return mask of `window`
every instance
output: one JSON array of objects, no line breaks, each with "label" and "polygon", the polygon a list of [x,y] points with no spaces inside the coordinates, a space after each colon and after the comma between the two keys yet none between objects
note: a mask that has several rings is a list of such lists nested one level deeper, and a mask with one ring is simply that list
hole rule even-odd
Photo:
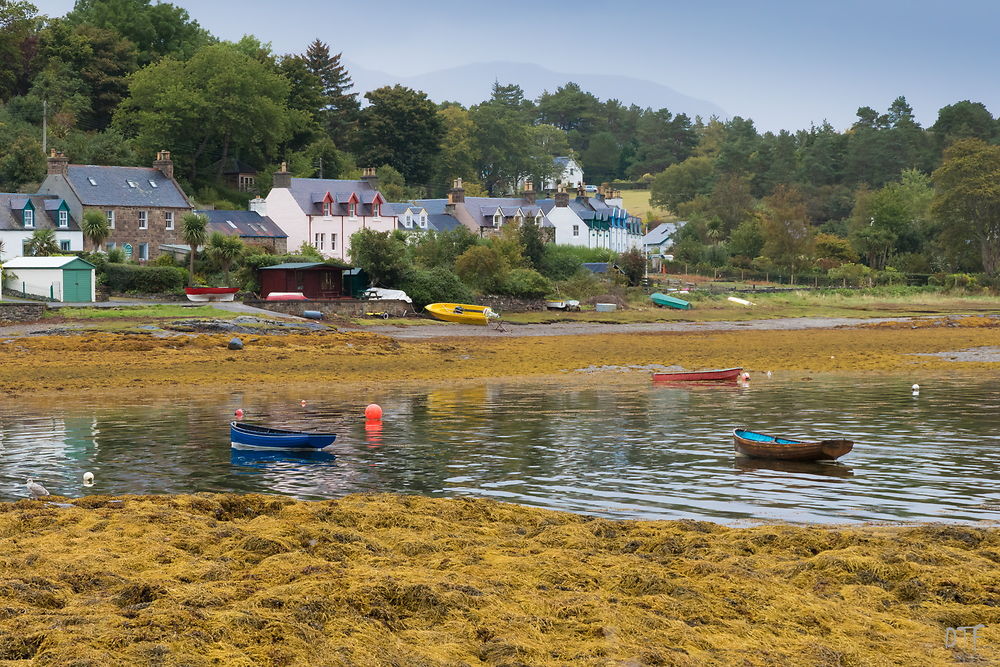
[{"label": "window", "polygon": [[535,217],[535,223],[539,225],[543,224],[542,223],[542,213],[538,212]]},{"label": "window", "polygon": [[140,230],[144,230],[148,228],[148,215],[147,211],[138,211],[138,227]]},{"label": "window", "polygon": [[138,260],[148,260],[148,243],[139,243],[138,246]]},{"label": "window", "polygon": [[337,236],[337,234],[333,233],[335,234],[331,234],[331,250],[336,250]]},{"label": "window", "polygon": [[372,213],[373,217],[378,218],[380,217],[380,204],[373,202],[372,205]]},{"label": "window", "polygon": [[245,192],[250,191],[254,187],[255,183],[255,178],[252,176],[240,175],[238,178],[238,182],[239,190]]},{"label": "window", "polygon": [[235,229],[237,229],[237,225],[232,222],[231,220],[228,220],[226,221],[230,228]]},{"label": "window", "polygon": [[500,226],[502,219],[500,213],[495,213],[493,217],[493,222],[495,226]]},{"label": "window", "polygon": [[34,211],[26,207],[23,211],[23,222],[25,228],[34,228]]},{"label": "window", "polygon": [[420,223],[419,221],[420,226],[426,228],[427,224],[427,218],[426,214],[421,214],[420,219]]},{"label": "window", "polygon": [[117,246],[116,242],[111,241],[113,242],[107,242],[106,245],[106,250],[108,251],[112,250]]},{"label": "window", "polygon": [[322,210],[323,216],[329,217],[331,214],[331,206],[330,202],[324,202],[322,206]]},{"label": "window", "polygon": [[107,210],[105,213],[108,223],[109,229],[115,229],[115,210]]},{"label": "window", "polygon": [[573,225],[572,229],[573,231],[573,235],[574,237],[579,236],[579,225]]},{"label": "window", "polygon": [[70,244],[70,240],[60,240],[59,242],[60,250],[63,251],[70,251],[71,247]]},{"label": "window", "polygon": [[165,221],[165,230],[174,230],[174,213],[170,211],[164,213]]},{"label": "window", "polygon": [[130,188],[137,188],[137,183],[131,180],[127,180],[127,183]]},{"label": "window", "polygon": [[64,210],[58,210],[58,227],[63,228],[68,227],[68,212]]},{"label": "window", "polygon": [[150,179],[151,180],[148,180],[149,183],[152,188],[157,188],[158,186],[156,182]]},{"label": "window", "polygon": [[314,238],[314,247],[319,250],[323,250],[325,245],[325,233],[315,233]]},{"label": "window", "polygon": [[96,186],[97,184],[96,180],[92,177],[88,177],[87,179],[90,185],[92,186]]},{"label": "window", "polygon": [[412,216],[411,211],[407,210],[404,221],[405,226],[408,228],[412,227]]},{"label": "window", "polygon": [[355,203],[350,203],[349,206],[349,215],[352,219],[353,218],[357,217],[357,204]]}]

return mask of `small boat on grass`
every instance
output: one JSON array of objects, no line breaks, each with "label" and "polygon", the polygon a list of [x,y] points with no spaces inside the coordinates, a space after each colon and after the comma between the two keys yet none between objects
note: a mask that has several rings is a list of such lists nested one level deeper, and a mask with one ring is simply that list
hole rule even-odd
[{"label": "small boat on grass", "polygon": [[725,382],[738,380],[743,368],[733,368],[696,371],[682,371],[653,373],[652,378],[654,382],[679,382],[702,381]]},{"label": "small boat on grass", "polygon": [[233,301],[236,293],[241,289],[237,287],[186,287],[185,292],[188,300],[195,302],[220,301]]},{"label": "small boat on grass", "polygon": [[336,434],[328,433],[314,433],[274,428],[242,423],[234,421],[230,423],[231,431],[231,446],[240,449],[302,451],[319,451],[333,444],[336,438]]},{"label": "small boat on grass", "polygon": [[654,304],[677,309],[691,309],[692,305],[687,301],[665,294],[659,292],[655,292],[650,297]]},{"label": "small boat on grass", "polygon": [[465,324],[486,325],[492,320],[499,319],[499,315],[488,306],[448,303],[433,303],[425,306],[425,310],[437,319]]},{"label": "small boat on grass", "polygon": [[752,458],[775,459],[790,461],[809,461],[834,460],[850,452],[853,448],[853,441],[839,439],[811,442],[777,437],[742,429],[734,429],[733,434],[735,450],[738,454]]}]

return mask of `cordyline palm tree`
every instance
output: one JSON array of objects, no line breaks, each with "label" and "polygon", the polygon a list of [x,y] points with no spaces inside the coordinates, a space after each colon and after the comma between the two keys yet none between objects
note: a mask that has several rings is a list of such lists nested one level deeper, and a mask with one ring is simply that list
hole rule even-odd
[{"label": "cordyline palm tree", "polygon": [[50,229],[39,229],[34,231],[32,235],[24,245],[25,253],[31,256],[50,256],[60,253],[60,248],[54,230]]},{"label": "cordyline palm tree", "polygon": [[207,233],[207,226],[208,220],[206,216],[199,214],[189,213],[182,216],[181,235],[184,240],[190,247],[189,256],[189,286],[193,286],[194,276],[194,264],[197,247],[205,244]]},{"label": "cordyline palm tree", "polygon": [[94,247],[95,252],[102,250],[103,243],[110,235],[110,228],[106,216],[98,211],[89,211],[84,214],[83,221],[81,227],[84,236],[90,239]]},{"label": "cordyline palm tree", "polygon": [[229,283],[229,271],[233,262],[243,255],[246,249],[242,241],[239,237],[226,235],[216,231],[211,234],[208,244],[206,247],[206,253],[221,264],[224,272],[227,287]]}]

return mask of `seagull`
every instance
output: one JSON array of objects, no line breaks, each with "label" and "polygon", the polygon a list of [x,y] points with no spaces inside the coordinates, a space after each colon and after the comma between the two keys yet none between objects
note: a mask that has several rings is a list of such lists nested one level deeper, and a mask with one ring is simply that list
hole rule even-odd
[{"label": "seagull", "polygon": [[26,487],[33,498],[37,500],[44,496],[51,495],[42,485],[34,482],[32,478],[29,477],[26,482]]}]

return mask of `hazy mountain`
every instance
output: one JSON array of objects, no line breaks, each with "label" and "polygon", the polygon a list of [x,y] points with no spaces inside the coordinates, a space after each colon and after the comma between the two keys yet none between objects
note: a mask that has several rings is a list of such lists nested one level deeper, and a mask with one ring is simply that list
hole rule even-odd
[{"label": "hazy mountain", "polygon": [[516,83],[522,87],[527,98],[536,99],[544,90],[552,92],[571,80],[602,100],[617,99],[627,106],[634,104],[655,109],[666,108],[675,113],[685,113],[692,117],[699,115],[705,118],[715,115],[725,118],[728,114],[720,107],[712,102],[690,97],[662,84],[626,76],[560,73],[533,64],[509,62],[492,62],[471,64],[409,77],[402,77],[368,69],[352,63],[346,63],[355,85],[355,90],[362,94],[379,87],[398,83],[427,93],[434,102],[457,101],[467,106],[479,103],[489,98],[493,82],[498,81],[502,84]]}]

